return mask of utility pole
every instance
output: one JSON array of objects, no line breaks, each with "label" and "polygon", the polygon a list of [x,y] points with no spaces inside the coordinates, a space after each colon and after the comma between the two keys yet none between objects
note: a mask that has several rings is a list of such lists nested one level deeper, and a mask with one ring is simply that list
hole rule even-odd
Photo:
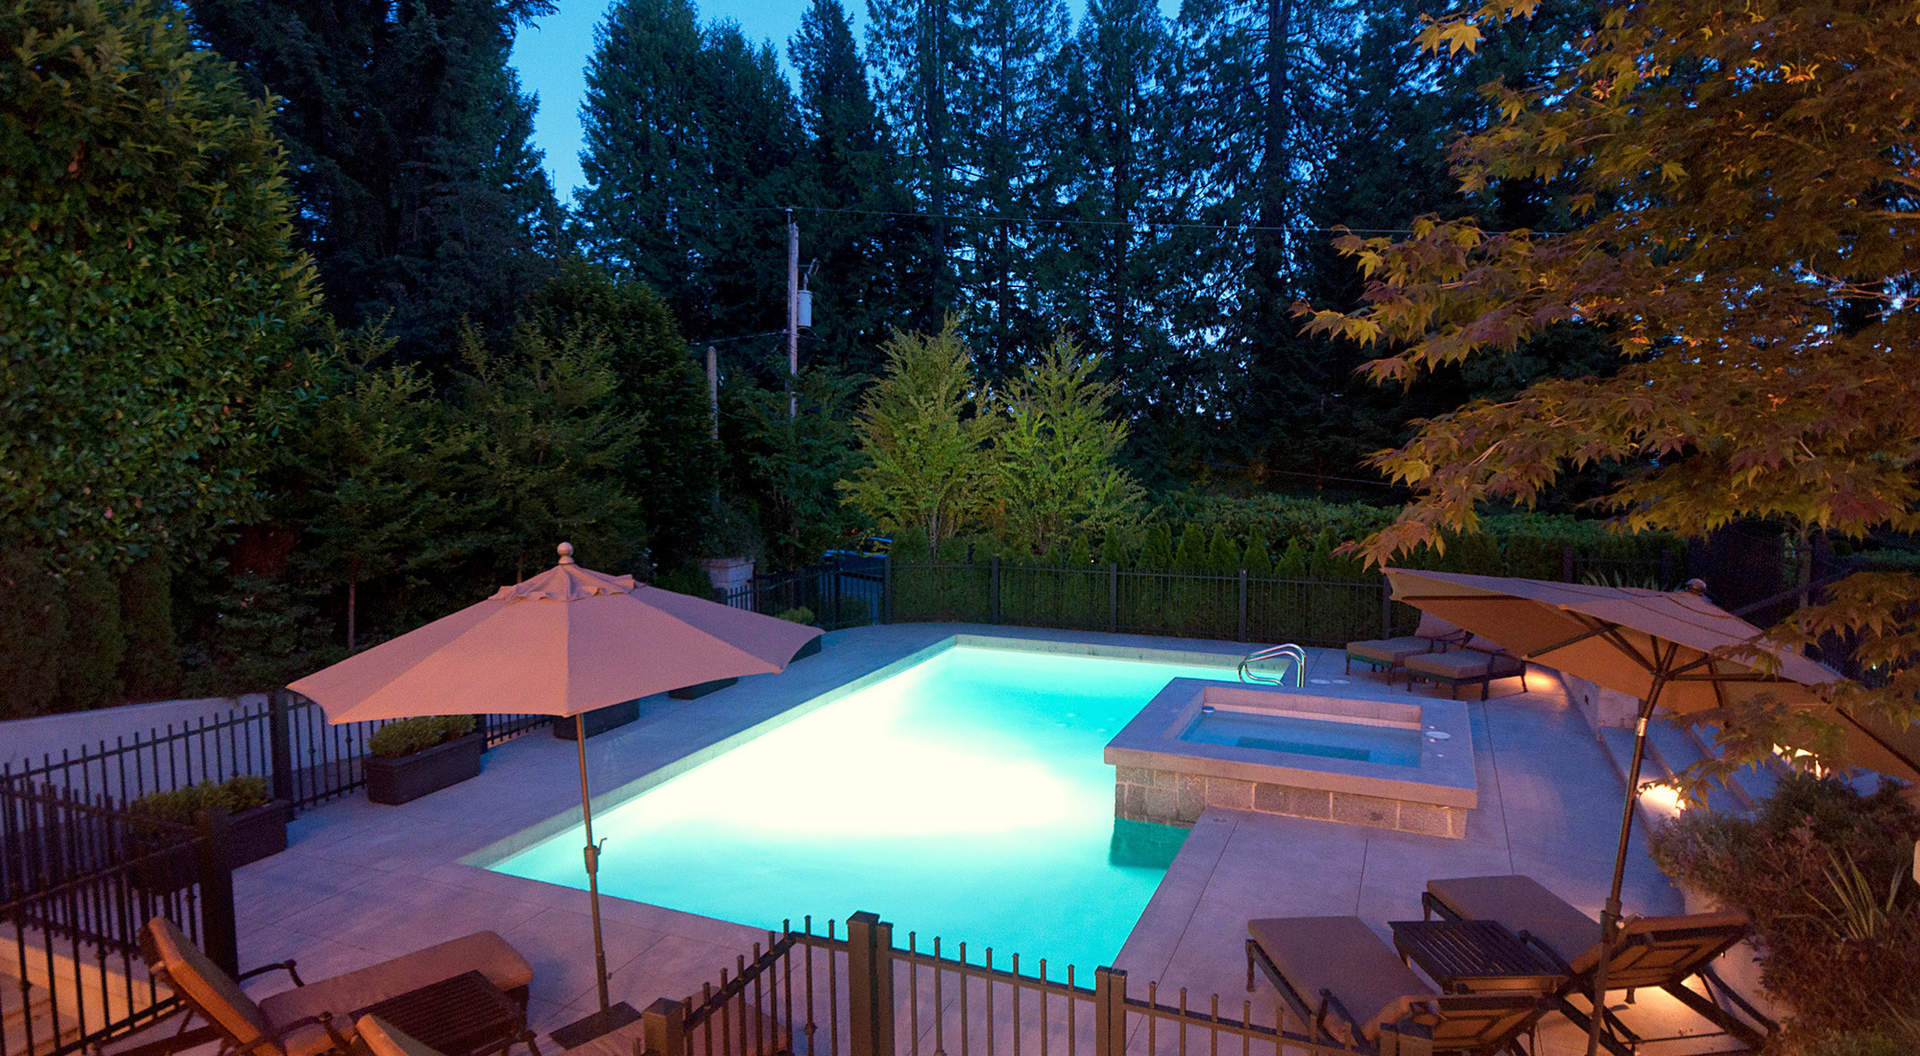
[{"label": "utility pole", "polygon": [[717,351],[714,345],[709,345],[706,350],[706,371],[709,394],[711,418],[710,435],[716,443],[719,439],[719,419],[717,365]]},{"label": "utility pole", "polygon": [[790,208],[786,210],[788,251],[787,258],[788,295],[787,306],[787,345],[789,372],[787,383],[789,394],[789,416],[791,420],[797,417],[797,360],[799,317],[798,309],[799,271],[799,233]]}]

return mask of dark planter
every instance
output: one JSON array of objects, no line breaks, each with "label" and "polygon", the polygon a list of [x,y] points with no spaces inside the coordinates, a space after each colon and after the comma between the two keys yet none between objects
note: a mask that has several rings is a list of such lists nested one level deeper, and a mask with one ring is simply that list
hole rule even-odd
[{"label": "dark planter", "polygon": [[484,738],[478,733],[470,734],[411,755],[394,758],[368,757],[364,763],[368,797],[371,802],[390,805],[406,803],[477,775],[481,772]]},{"label": "dark planter", "polygon": [[[274,801],[229,815],[227,819],[227,850],[230,867],[235,869],[285,850],[287,843],[287,826],[292,816],[292,805],[283,799]],[[134,883],[151,893],[167,893],[194,883],[200,877],[195,847],[189,843],[165,848],[136,849],[136,853],[143,855],[133,871]]]},{"label": "dark planter", "polygon": [[738,678],[727,678],[674,689],[668,691],[668,696],[675,699],[686,700],[696,699],[737,683]]},{"label": "dark planter", "polygon": [[792,660],[797,661],[817,654],[821,651],[823,636],[816,636],[793,655]]},{"label": "dark planter", "polygon": [[[636,699],[593,710],[580,716],[586,736],[590,738],[608,730],[622,726],[637,719],[640,702]],[[552,727],[554,737],[565,740],[574,740],[576,736],[576,719],[571,716],[561,716],[553,718]]]}]

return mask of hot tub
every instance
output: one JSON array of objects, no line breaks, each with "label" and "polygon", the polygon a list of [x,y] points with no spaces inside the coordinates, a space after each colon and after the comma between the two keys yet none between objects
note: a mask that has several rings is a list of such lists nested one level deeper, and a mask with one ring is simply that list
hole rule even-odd
[{"label": "hot tub", "polygon": [[1465,836],[1467,812],[1478,806],[1467,705],[1452,700],[1378,697],[1336,687],[1295,688],[1241,685],[1183,678],[1171,680],[1106,747],[1104,758],[1115,767],[1115,816],[1137,820],[1190,826],[1208,805],[1456,838]]}]

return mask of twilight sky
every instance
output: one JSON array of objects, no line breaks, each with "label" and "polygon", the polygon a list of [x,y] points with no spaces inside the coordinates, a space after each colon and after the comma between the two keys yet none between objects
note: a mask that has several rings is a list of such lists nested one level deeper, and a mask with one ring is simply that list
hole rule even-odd
[{"label": "twilight sky", "polygon": [[[546,164],[562,203],[570,203],[572,190],[581,182],[579,109],[584,91],[584,68],[592,50],[595,29],[608,5],[608,0],[557,0],[556,12],[519,31],[511,58],[525,89],[538,95],[539,106],[536,118],[535,145],[545,152]],[[808,0],[695,0],[702,24],[726,18],[739,23],[749,41],[771,40],[784,67],[787,62],[786,45],[796,30]],[[864,48],[865,0],[842,0],[853,18],[856,38]],[[1068,6],[1076,20],[1085,8],[1085,0],[1068,0]],[[1171,16],[1177,9],[1177,0],[1161,0],[1162,11]]]}]

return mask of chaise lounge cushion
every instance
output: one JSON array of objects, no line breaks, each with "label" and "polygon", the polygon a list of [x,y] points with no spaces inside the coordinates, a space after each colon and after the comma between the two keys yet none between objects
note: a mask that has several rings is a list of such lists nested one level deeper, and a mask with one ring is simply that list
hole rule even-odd
[{"label": "chaise lounge cushion", "polygon": [[200,1009],[241,1046],[251,1045],[270,1034],[267,1020],[260,1009],[243,991],[235,980],[215,964],[174,924],[164,917],[154,917],[143,930],[144,952],[166,976],[167,982],[193,1007]]},{"label": "chaise lounge cushion", "polygon": [[[481,971],[493,985],[505,992],[530,985],[533,973],[529,963],[494,931],[480,931],[352,972],[272,995],[260,1001],[260,1012],[275,1029],[327,1012],[335,1018],[336,1029],[345,1030],[351,1013],[391,997],[441,981],[467,971]],[[293,1027],[283,1038],[288,1056],[310,1056],[331,1047],[326,1031],[316,1024]]]},{"label": "chaise lounge cushion", "polygon": [[[1523,930],[1548,945],[1566,961],[1577,976],[1597,967],[1601,932],[1600,924],[1528,876],[1511,875],[1431,880],[1427,890],[1450,911],[1465,918],[1497,920],[1516,932]],[[1623,989],[1681,980],[1703,967],[1746,932],[1750,920],[1738,911],[1716,911],[1699,914],[1630,918],[1622,922],[1622,940],[1609,973],[1609,989]]]},{"label": "chaise lounge cushion", "polygon": [[1429,613],[1422,613],[1421,620],[1413,635],[1381,639],[1355,641],[1347,643],[1346,652],[1349,657],[1390,666],[1399,666],[1409,657],[1431,652],[1453,642],[1466,639],[1466,632],[1447,621]]},{"label": "chaise lounge cushion", "polygon": [[366,1045],[369,1056],[445,1056],[440,1051],[420,1041],[377,1016],[369,1014],[361,1016],[355,1023],[356,1036]]},{"label": "chaise lounge cushion", "polygon": [[1601,932],[1599,923],[1549,890],[1533,878],[1525,875],[1501,875],[1429,880],[1426,890],[1452,913],[1463,918],[1477,920],[1497,920],[1514,932],[1525,931],[1569,961],[1598,944]]},{"label": "chaise lounge cushion", "polygon": [[1404,664],[1409,673],[1456,681],[1469,681],[1518,675],[1525,671],[1525,662],[1509,654],[1485,652],[1470,647],[1447,652],[1412,656]]},{"label": "chaise lounge cushion", "polygon": [[[1321,989],[1329,990],[1354,1020],[1363,1039],[1376,1041],[1380,1026],[1406,1017],[1416,1004],[1430,1000],[1434,994],[1368,926],[1356,916],[1268,918],[1248,921],[1248,933],[1311,1011],[1317,1008]],[[1335,1015],[1328,1015],[1326,1030],[1351,1044],[1353,1031]]]}]

